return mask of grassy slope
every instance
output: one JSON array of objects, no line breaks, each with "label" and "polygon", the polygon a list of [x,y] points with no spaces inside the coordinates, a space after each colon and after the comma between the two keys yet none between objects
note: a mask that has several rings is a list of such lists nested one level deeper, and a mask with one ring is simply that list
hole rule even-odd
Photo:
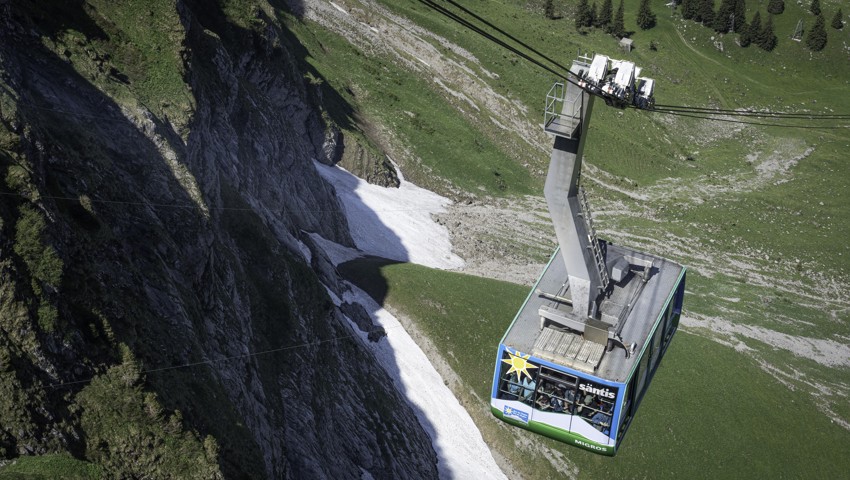
[{"label": "grassy slope", "polygon": [[[702,337],[680,332],[673,341],[620,451],[614,460],[562,445],[539,436],[532,439],[563,454],[585,475],[603,474],[624,478],[685,478],[710,476],[720,478],[792,478],[841,476],[850,466],[850,459],[841,452],[850,440],[850,434],[811,407],[807,392],[789,390],[757,366],[755,361]],[[533,448],[514,438],[529,438],[518,430],[503,427],[490,417],[487,406],[495,349],[516,308],[528,293],[526,287],[407,264],[394,264],[379,270],[389,286],[385,302],[414,321],[472,391],[459,394],[481,429],[486,441],[533,478],[557,475]],[[368,262],[347,264],[348,275],[362,279],[376,272]]]},{"label": "grassy slope", "polygon": [[23,456],[18,458],[14,462],[0,468],[0,479],[37,480],[60,479],[93,480],[103,478],[105,474],[100,467],[94,464],[79,460],[65,454],[52,454],[34,457]]},{"label": "grassy slope", "polygon": [[[421,159],[423,166],[415,163],[405,165],[405,175],[417,183],[438,190],[447,191],[442,179],[449,179],[457,189],[470,192],[481,192],[491,195],[520,195],[534,193],[536,184],[527,171],[485,136],[473,134],[464,118],[455,112],[427,82],[410,72],[400,69],[389,59],[370,56],[340,37],[319,29],[311,29],[299,22],[291,21],[289,26],[311,53],[310,64],[322,77],[312,82],[327,82],[326,87],[333,88],[348,105],[325,104],[328,116],[338,125],[349,126],[349,133],[359,136],[369,135],[370,125],[377,124],[385,126],[400,138],[400,143],[410,146],[413,155]],[[356,118],[346,118],[349,104],[357,110]]]}]

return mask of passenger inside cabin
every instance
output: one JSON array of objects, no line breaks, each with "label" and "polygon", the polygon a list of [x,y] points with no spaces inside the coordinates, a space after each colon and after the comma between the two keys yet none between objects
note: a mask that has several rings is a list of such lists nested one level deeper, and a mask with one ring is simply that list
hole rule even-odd
[{"label": "passenger inside cabin", "polygon": [[589,418],[594,414],[594,410],[591,406],[593,402],[594,395],[590,394],[585,394],[583,398],[579,395],[580,400],[578,402],[577,413],[585,418]]},{"label": "passenger inside cabin", "polygon": [[592,425],[598,430],[607,435],[610,433],[610,415],[607,414],[601,411],[597,411],[593,416],[591,420]]},{"label": "passenger inside cabin", "polygon": [[521,388],[516,372],[510,374],[507,378],[507,393],[503,393],[504,399],[511,400],[517,400],[520,394]]},{"label": "passenger inside cabin", "polygon": [[610,412],[610,406],[606,403],[602,401],[602,399],[597,397],[594,406],[595,409],[599,411],[606,412],[604,413]]},{"label": "passenger inside cabin", "polygon": [[551,397],[550,402],[550,406],[554,412],[558,413],[562,413],[565,409],[565,405],[563,400],[564,396],[564,390],[559,388],[555,392]]},{"label": "passenger inside cabin", "polygon": [[569,404],[573,403],[575,399],[575,393],[573,388],[566,389],[566,386],[561,387],[566,390],[566,394],[564,398]]},{"label": "passenger inside cabin", "polygon": [[550,396],[544,393],[539,393],[537,397],[536,403],[537,407],[541,410],[547,410],[551,408],[550,403]]},{"label": "passenger inside cabin", "polygon": [[536,386],[536,381],[529,376],[525,376],[522,380],[521,384],[523,388],[522,394],[522,398],[524,402],[529,403],[531,402],[531,398]]}]

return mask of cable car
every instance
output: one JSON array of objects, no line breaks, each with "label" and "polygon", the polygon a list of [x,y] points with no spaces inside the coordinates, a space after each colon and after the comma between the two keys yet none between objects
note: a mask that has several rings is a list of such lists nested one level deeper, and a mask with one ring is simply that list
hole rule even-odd
[{"label": "cable car", "polygon": [[[544,192],[559,245],[498,345],[490,401],[492,414],[508,423],[596,453],[613,456],[621,444],[678,325],[684,299],[686,268],[674,261],[597,238],[585,194],[579,183],[583,149],[595,95],[578,82],[554,85],[548,96],[543,128],[555,136]],[[588,63],[576,61],[571,71],[578,78]]]}]

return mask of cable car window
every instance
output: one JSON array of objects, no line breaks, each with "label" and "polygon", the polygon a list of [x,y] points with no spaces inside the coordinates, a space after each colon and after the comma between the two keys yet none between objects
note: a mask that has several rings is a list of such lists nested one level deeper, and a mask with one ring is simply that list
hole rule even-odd
[{"label": "cable car window", "polygon": [[574,413],[586,419],[598,430],[606,435],[609,435],[612,423],[612,418],[619,389],[615,387],[611,387],[584,379],[579,379],[578,389],[576,396],[576,407]]},{"label": "cable car window", "polygon": [[529,405],[532,405],[534,392],[536,387],[536,379],[537,367],[529,364],[522,371],[515,368],[511,362],[512,356],[509,352],[505,351],[503,355],[503,359],[500,373],[499,398],[507,400],[519,400]]},{"label": "cable car window", "polygon": [[637,379],[637,375],[633,376],[626,389],[625,393],[626,397],[623,405],[621,408],[621,420],[618,437],[622,438],[622,436],[632,419],[636,396],[635,395]]},{"label": "cable car window", "polygon": [[675,331],[675,328],[677,324],[673,317],[676,315],[672,301],[665,314],[667,318],[665,325],[665,345],[671,339]]},{"label": "cable car window", "polygon": [[576,377],[565,373],[556,371],[545,367],[541,367],[541,371],[538,377],[539,385],[534,407],[540,410],[549,411],[557,413],[573,413],[575,406],[574,404],[577,381]]},{"label": "cable car window", "polygon": [[[671,308],[668,308],[662,316],[662,320],[659,326],[659,330],[663,335],[665,339],[664,343],[666,346],[667,340],[669,337],[668,333],[670,329],[672,323],[671,318],[671,312],[672,314]],[[672,304],[669,306],[672,307]]]},{"label": "cable car window", "polygon": [[638,378],[637,390],[636,394],[638,399],[642,398],[647,383],[648,373],[649,373],[648,368],[649,353],[647,350],[640,359],[639,367],[637,372]]},{"label": "cable car window", "polygon": [[680,285],[676,293],[675,298],[674,314],[678,315],[681,314],[682,307],[685,290],[684,287],[684,280]]},{"label": "cable car window", "polygon": [[664,331],[660,328],[661,326],[660,324],[659,327],[656,331],[652,338],[652,356],[650,364],[653,371],[657,366],[660,358],[661,350],[661,339],[664,335]]}]

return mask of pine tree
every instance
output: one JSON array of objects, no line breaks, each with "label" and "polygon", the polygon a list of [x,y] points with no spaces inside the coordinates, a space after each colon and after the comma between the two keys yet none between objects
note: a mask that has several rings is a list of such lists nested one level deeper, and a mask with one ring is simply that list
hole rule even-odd
[{"label": "pine tree", "polygon": [[734,0],[722,0],[720,5],[714,17],[713,26],[714,30],[720,33],[725,33],[729,31],[730,27],[730,16],[732,16],[734,11]]},{"label": "pine tree", "polygon": [[805,40],[806,44],[811,51],[819,51],[823,49],[827,42],[827,34],[825,28],[825,21],[822,15],[817,15],[814,25],[807,34]]},{"label": "pine tree", "polygon": [[780,14],[784,12],[784,0],[770,0],[767,7],[767,11],[772,14],[776,15]]},{"label": "pine tree", "polygon": [[682,3],[682,17],[686,20],[691,20],[697,16],[697,0],[684,0]]},{"label": "pine tree", "polygon": [[636,21],[638,26],[643,30],[649,29],[655,26],[657,20],[656,16],[650,9],[649,4],[649,0],[641,0],[641,3],[638,12]]},{"label": "pine tree", "polygon": [[598,14],[597,22],[602,29],[607,33],[611,33],[612,27],[612,21],[613,11],[612,0],[604,0],[601,8]]},{"label": "pine tree", "polygon": [[580,30],[591,25],[590,8],[589,8],[587,0],[580,0],[576,10],[575,23],[577,29]]},{"label": "pine tree", "polygon": [[[750,26],[745,23],[740,26],[739,31],[739,43],[741,47],[748,47],[752,42],[752,36]],[[736,27],[737,29],[739,26],[736,21]]]},{"label": "pine tree", "polygon": [[760,12],[757,11],[754,15],[748,29],[748,36],[751,43],[760,44],[760,38],[762,27],[761,23]]},{"label": "pine tree", "polygon": [[591,4],[590,11],[590,25],[594,27],[599,27],[598,20],[598,11],[597,6],[595,1]]},{"label": "pine tree", "polygon": [[810,7],[810,10],[812,14],[817,16],[822,14],[821,13],[821,8],[819,0],[812,0]]},{"label": "pine tree", "polygon": [[714,17],[714,0],[701,0],[698,12],[698,17],[694,19],[706,25],[711,25],[713,21]]},{"label": "pine tree", "polygon": [[550,19],[554,19],[555,17],[555,12],[554,7],[553,0],[546,0],[545,5],[545,12],[546,18]]},{"label": "pine tree", "polygon": [[745,0],[736,0],[734,6],[733,10],[734,18],[734,32],[740,32],[744,31],[747,27],[746,18],[746,9]]},{"label": "pine tree", "polygon": [[612,28],[612,33],[615,37],[620,38],[625,37],[624,16],[624,11],[623,0],[620,0],[616,14],[614,20]]},{"label": "pine tree", "polygon": [[832,20],[831,22],[831,26],[835,29],[842,29],[843,27],[843,21],[842,19],[843,15],[841,9],[839,8]]},{"label": "pine tree", "polygon": [[767,51],[772,51],[775,47],[777,43],[777,38],[774,31],[773,20],[773,16],[768,14],[768,19],[759,37],[758,45],[763,49]]}]

